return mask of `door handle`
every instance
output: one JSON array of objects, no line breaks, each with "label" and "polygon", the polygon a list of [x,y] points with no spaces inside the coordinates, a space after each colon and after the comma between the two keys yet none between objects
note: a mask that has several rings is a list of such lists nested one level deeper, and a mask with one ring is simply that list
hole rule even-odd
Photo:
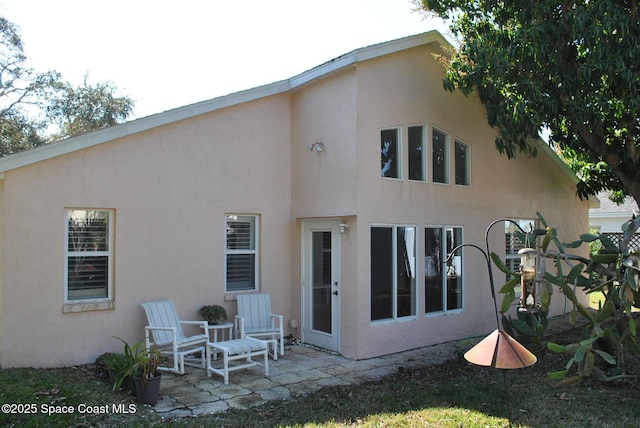
[{"label": "door handle", "polygon": [[333,294],[337,296],[339,293],[338,291],[334,291]]}]

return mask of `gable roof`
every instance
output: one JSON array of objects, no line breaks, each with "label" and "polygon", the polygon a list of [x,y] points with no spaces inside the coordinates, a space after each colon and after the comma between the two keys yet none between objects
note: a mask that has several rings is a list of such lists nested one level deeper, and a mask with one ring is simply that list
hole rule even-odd
[{"label": "gable roof", "polygon": [[[358,63],[416,47],[435,43],[444,48],[454,47],[437,29],[427,32],[356,49],[288,79],[246,90],[180,107],[134,120],[128,122],[70,138],[0,158],[0,180],[4,179],[4,173],[16,169],[77,151],[110,141],[225,108],[266,97],[288,92],[352,66]],[[539,147],[567,176],[574,184],[579,181],[576,175],[541,138]],[[599,207],[599,200],[595,197],[589,201],[592,208]]]},{"label": "gable roof", "polygon": [[141,132],[224,108],[266,97],[287,92],[351,66],[357,63],[426,44],[436,43],[442,46],[451,46],[441,33],[435,30],[357,49],[288,79],[181,107],[141,118],[89,133],[77,136],[0,158],[0,174],[15,169],[93,146],[119,138],[126,137]]}]

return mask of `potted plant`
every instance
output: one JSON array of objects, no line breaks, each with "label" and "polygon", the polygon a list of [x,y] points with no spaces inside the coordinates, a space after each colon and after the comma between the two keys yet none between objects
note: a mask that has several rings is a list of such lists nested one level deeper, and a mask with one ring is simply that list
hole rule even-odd
[{"label": "potted plant", "polygon": [[130,381],[133,386],[132,390],[138,398],[138,400],[146,404],[156,405],[160,388],[161,373],[157,370],[161,362],[160,351],[156,349],[148,350],[145,347],[144,342],[141,341],[131,345],[119,338],[124,344],[124,354],[126,358],[126,362],[116,375],[116,380],[114,384],[114,390],[121,386],[126,380]]},{"label": "potted plant", "polygon": [[217,305],[211,305],[207,306],[203,306],[199,311],[199,313],[205,321],[212,325],[225,323],[227,319],[227,313],[224,307]]},{"label": "potted plant", "polygon": [[136,367],[135,382],[138,399],[142,402],[154,406],[157,402],[160,390],[161,374],[158,370],[161,360],[160,355],[160,351],[156,349],[150,350],[145,350],[137,356]]}]

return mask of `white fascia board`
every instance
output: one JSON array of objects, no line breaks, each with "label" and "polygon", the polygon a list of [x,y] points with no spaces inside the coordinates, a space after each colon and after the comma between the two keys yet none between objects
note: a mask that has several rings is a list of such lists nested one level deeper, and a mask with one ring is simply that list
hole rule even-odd
[{"label": "white fascia board", "polygon": [[310,82],[347,67],[350,66],[356,62],[355,51],[337,58],[329,62],[302,73],[290,79],[289,80],[291,90],[302,86]]},{"label": "white fascia board", "polygon": [[300,74],[290,79],[291,89],[295,89],[312,81],[330,74],[360,62],[373,59],[415,47],[433,43],[436,43],[444,47],[448,47],[452,46],[438,31],[434,30],[426,33],[410,36],[395,40],[357,49]]},{"label": "white fascia board", "polygon": [[435,43],[445,48],[452,46],[438,31],[434,30],[426,33],[410,36],[395,40],[366,47],[355,51],[358,62],[364,61],[424,45]]}]

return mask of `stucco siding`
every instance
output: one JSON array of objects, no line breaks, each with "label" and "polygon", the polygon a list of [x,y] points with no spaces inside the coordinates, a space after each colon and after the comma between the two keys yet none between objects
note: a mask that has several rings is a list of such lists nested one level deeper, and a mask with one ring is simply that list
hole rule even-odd
[{"label": "stucco siding", "polygon": [[[225,213],[254,214],[260,216],[261,267],[261,289],[272,294],[276,312],[288,314],[289,289],[281,285],[289,283],[290,131],[289,96],[280,95],[189,119],[6,173],[4,181],[3,226],[3,250],[7,257],[3,266],[3,308],[21,308],[5,312],[2,325],[2,347],[13,351],[3,354],[2,366],[49,366],[84,363],[104,352],[119,349],[120,345],[112,336],[134,341],[142,339],[145,320],[140,302],[172,297],[184,319],[200,319],[196,312],[202,305],[218,303],[226,306],[231,317],[235,312],[235,302],[225,302],[224,285]],[[85,208],[106,208],[115,210],[115,310],[63,313],[65,208]]]},{"label": "stucco siding", "polygon": [[[442,90],[443,69],[433,57],[436,52],[428,45],[360,64],[358,68],[358,112],[359,160],[357,272],[359,285],[358,308],[348,314],[358,320],[352,328],[358,333],[345,335],[356,339],[354,358],[364,358],[487,333],[496,328],[494,310],[483,255],[473,249],[464,249],[464,269],[463,310],[444,314],[425,315],[424,272],[424,226],[457,226],[463,228],[463,242],[484,245],[484,230],[493,220],[506,217],[534,219],[538,210],[568,239],[582,233],[588,225],[587,204],[575,197],[575,184],[544,153],[534,160],[521,156],[511,161],[498,153],[494,146],[495,132],[487,125],[483,108],[476,98]],[[370,227],[379,224],[417,226],[417,274],[418,308],[416,317],[371,322],[370,283]],[[450,184],[433,183],[431,176],[431,153],[427,153],[427,179],[425,183],[407,180],[407,126],[426,125],[428,141],[434,128],[448,134],[451,142],[455,139],[463,140],[471,148],[471,182],[469,186],[455,185],[451,173]],[[401,179],[380,178],[380,129],[397,126],[401,133],[404,172]],[[492,251],[504,252],[504,226],[496,225],[491,236]],[[554,314],[567,307],[556,291],[553,309]],[[496,276],[496,288],[501,287],[504,274]],[[450,171],[453,171],[453,156],[450,152]],[[498,305],[503,298],[498,294]]]},{"label": "stucco siding", "polygon": [[[355,68],[349,68],[312,84],[307,85],[293,92],[292,97],[292,206],[292,213],[295,218],[337,216],[354,214],[356,209],[357,185],[357,116]],[[321,141],[325,148],[320,152],[308,150],[308,145]]]},{"label": "stucco siding", "polygon": [[[215,101],[199,103],[196,115],[187,107],[114,130],[115,139],[106,130],[76,138],[75,143],[40,150],[35,161],[24,155],[0,163],[0,262],[0,364],[4,367],[24,366],[45,367],[86,363],[104,352],[122,349],[114,335],[131,342],[143,339],[145,318],[140,302],[166,298],[174,299],[182,319],[199,319],[197,312],[202,305],[223,304],[231,319],[236,312],[235,293],[225,293],[225,219],[227,214],[254,215],[259,219],[259,291],[271,294],[273,311],[285,316],[285,333],[300,338],[303,319],[303,228],[307,220],[330,219],[337,233],[339,222],[348,226],[338,238],[340,284],[330,284],[339,294],[339,350],[344,356],[361,359],[487,333],[497,327],[484,258],[473,248],[464,249],[462,310],[425,315],[425,227],[452,226],[463,228],[462,242],[483,245],[486,226],[497,218],[534,219],[538,210],[559,232],[561,240],[571,240],[588,229],[588,204],[575,197],[575,181],[542,146],[538,157],[509,160],[494,149],[495,131],[487,126],[484,109],[476,98],[442,90],[443,69],[436,57],[442,38],[427,34],[368,48],[344,56],[290,80]],[[114,213],[114,309],[64,313],[65,210],[69,208],[111,209]],[[416,227],[415,256],[416,294],[415,316],[371,322],[371,226],[403,225]],[[400,136],[402,171],[400,178],[381,178],[381,129],[397,128]],[[408,127],[424,125],[426,140],[426,180],[408,180]],[[431,139],[434,128],[449,136],[449,184],[432,182]],[[456,138],[468,145],[471,165],[468,185],[455,185],[453,143]],[[492,251],[504,252],[504,228],[497,224],[490,237]],[[568,307],[556,292],[553,315]],[[324,151],[309,150],[308,145],[322,142]],[[495,271],[497,289],[505,276]]]}]

